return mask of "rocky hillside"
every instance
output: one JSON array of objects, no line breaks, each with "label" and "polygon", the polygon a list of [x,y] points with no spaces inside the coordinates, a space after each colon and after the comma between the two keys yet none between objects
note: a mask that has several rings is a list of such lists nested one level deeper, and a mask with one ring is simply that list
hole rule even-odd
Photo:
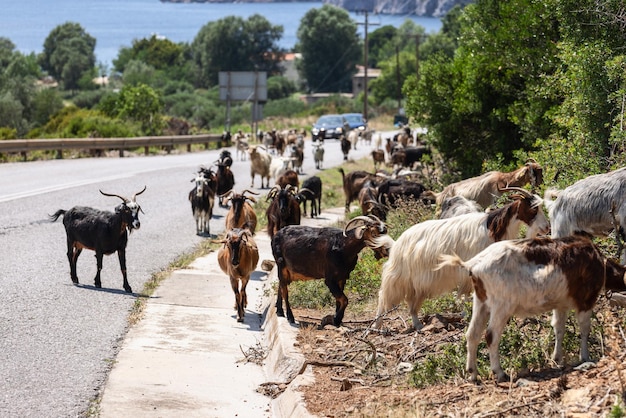
[{"label": "rocky hillside", "polygon": [[[321,2],[338,6],[352,12],[367,10],[374,13],[396,15],[411,15],[433,17],[442,17],[452,8],[457,4],[463,6],[473,2],[475,0],[321,0]],[[160,0],[163,2],[186,3],[191,2],[200,2],[227,3],[236,2],[232,0]],[[310,0],[235,0],[237,2],[262,3],[286,1],[312,1]]]},{"label": "rocky hillside", "polygon": [[473,2],[473,0],[322,0],[326,3],[338,6],[350,11],[366,10],[382,14],[395,14],[439,17],[442,17],[456,5],[464,6]]}]

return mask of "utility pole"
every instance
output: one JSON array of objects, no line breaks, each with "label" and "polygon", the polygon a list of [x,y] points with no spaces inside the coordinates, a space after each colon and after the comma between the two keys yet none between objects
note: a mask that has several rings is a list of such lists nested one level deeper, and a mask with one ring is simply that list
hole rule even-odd
[{"label": "utility pole", "polygon": [[[364,105],[363,116],[367,121],[368,117],[368,24],[368,10],[363,10],[365,17],[365,23],[356,23],[359,25],[364,25],[365,32],[364,35],[364,83],[363,81],[364,89]],[[373,25],[378,25],[377,23]]]}]

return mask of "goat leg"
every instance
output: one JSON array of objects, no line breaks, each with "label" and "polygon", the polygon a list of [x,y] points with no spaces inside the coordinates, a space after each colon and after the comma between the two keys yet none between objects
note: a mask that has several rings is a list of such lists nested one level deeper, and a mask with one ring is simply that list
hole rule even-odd
[{"label": "goat leg", "polygon": [[121,270],[123,277],[123,284],[124,290],[128,293],[132,293],[132,289],[128,282],[127,278],[126,259],[125,254],[125,250],[126,249],[122,248],[118,250],[118,256]]},{"label": "goat leg", "polygon": [[97,262],[97,271],[96,275],[94,279],[94,284],[96,288],[101,288],[101,280],[100,276],[102,268],[102,264],[103,254],[101,251],[96,250],[96,254],[95,255]]},{"label": "goat leg", "polygon": [[279,288],[277,293],[276,312],[277,316],[282,317],[286,316],[285,315],[283,308],[282,297],[282,293],[280,288]]},{"label": "goat leg", "polygon": [[79,248],[74,248],[72,244],[68,244],[68,250],[67,254],[70,266],[70,271],[71,279],[74,284],[78,284],[79,282],[77,275],[77,261],[78,257],[83,250]]},{"label": "goat leg", "polygon": [[341,325],[345,310],[348,304],[348,299],[343,291],[346,281],[345,279],[336,281],[326,278],[325,283],[336,300],[336,311],[335,316],[333,320],[334,325],[338,327]]}]

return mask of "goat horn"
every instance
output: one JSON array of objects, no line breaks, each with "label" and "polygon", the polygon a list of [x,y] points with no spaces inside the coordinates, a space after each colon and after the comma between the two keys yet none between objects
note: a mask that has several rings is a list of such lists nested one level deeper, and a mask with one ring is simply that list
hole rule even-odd
[{"label": "goat horn", "polygon": [[508,186],[506,187],[498,190],[501,192],[505,192],[514,191],[518,192],[527,198],[530,198],[534,195],[528,191],[522,188],[518,187],[510,187]]},{"label": "goat horn", "polygon": [[141,194],[146,191],[147,186],[145,184],[144,189],[139,192],[135,193],[132,198],[132,201],[135,201],[137,196]]},{"label": "goat horn", "polygon": [[527,158],[527,161],[526,159],[525,164],[531,163],[535,163],[535,164],[537,163],[535,159],[531,158]]},{"label": "goat horn", "polygon": [[[343,235],[346,236],[346,232],[349,230],[356,228],[361,224],[359,223],[368,223],[372,220],[367,216],[357,216],[349,221],[345,226],[344,228]],[[352,224],[357,224],[355,225]]]},{"label": "goat horn", "polygon": [[259,195],[259,193],[246,189],[240,194],[245,195],[245,193],[250,193],[255,195]]},{"label": "goat horn", "polygon": [[303,193],[305,191],[310,192],[308,193],[314,194],[314,192],[308,188],[302,188],[298,191],[301,193]]},{"label": "goat horn", "polygon": [[232,189],[230,189],[230,190],[218,196],[221,198],[225,198],[224,199],[229,197],[234,193]]},{"label": "goat horn", "polygon": [[267,198],[268,202],[271,198],[272,200],[276,194],[280,190],[278,186],[274,186],[268,193]]},{"label": "goat horn", "polygon": [[116,194],[112,194],[106,193],[101,190],[99,190],[102,195],[112,197],[117,197],[121,199],[125,203],[129,202],[130,201],[126,198]]}]

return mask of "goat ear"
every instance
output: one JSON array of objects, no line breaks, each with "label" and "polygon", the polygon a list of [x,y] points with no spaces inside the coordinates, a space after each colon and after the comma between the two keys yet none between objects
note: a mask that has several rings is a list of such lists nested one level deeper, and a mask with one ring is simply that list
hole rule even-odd
[{"label": "goat ear", "polygon": [[364,226],[362,226],[360,227],[355,229],[355,237],[358,239],[362,239],[365,231],[368,228]]}]

